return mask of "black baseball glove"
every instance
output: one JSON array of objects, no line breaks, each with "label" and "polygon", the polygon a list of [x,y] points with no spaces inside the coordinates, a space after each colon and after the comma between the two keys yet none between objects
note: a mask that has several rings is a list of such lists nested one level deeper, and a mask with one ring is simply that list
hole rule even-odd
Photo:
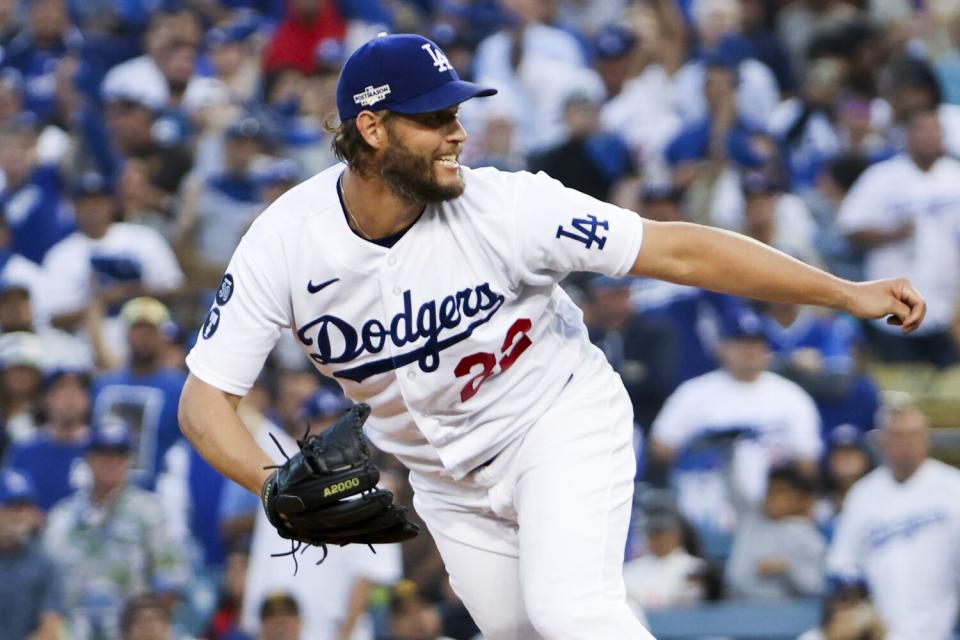
[{"label": "black baseball glove", "polygon": [[392,492],[375,487],[381,475],[370,459],[370,453],[361,429],[370,412],[369,405],[361,403],[353,406],[321,435],[307,435],[299,444],[300,451],[277,468],[265,481],[262,492],[262,503],[269,520],[282,537],[295,541],[289,554],[294,554],[304,544],[321,547],[326,558],[327,544],[345,545],[353,542],[370,545],[401,542],[417,535],[419,527],[409,520],[406,509],[394,503]]}]

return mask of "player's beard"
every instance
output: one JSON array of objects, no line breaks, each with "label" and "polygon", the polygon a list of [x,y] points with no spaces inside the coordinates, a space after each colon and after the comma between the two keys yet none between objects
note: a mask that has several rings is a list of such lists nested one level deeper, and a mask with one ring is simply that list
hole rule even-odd
[{"label": "player's beard", "polygon": [[381,161],[380,172],[382,178],[394,194],[410,202],[434,203],[452,200],[463,194],[464,186],[462,179],[450,184],[442,184],[437,177],[433,157],[425,157],[412,152],[400,142],[396,136],[390,136],[390,144],[385,151]]}]

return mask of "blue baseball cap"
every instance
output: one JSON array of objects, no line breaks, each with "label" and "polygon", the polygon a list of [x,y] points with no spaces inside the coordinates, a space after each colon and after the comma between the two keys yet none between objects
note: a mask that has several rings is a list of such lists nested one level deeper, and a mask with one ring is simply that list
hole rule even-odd
[{"label": "blue baseball cap", "polygon": [[767,341],[767,336],[763,320],[755,313],[745,311],[740,313],[732,313],[722,318],[720,324],[720,334],[724,339],[733,340],[758,340]]},{"label": "blue baseball cap", "polygon": [[110,183],[102,174],[92,171],[87,171],[76,178],[71,186],[70,192],[72,197],[76,199],[91,196],[114,196],[114,191],[113,187]]},{"label": "blue baseball cap", "polygon": [[594,39],[594,48],[598,58],[607,60],[620,58],[628,54],[637,43],[637,38],[633,31],[623,26],[616,24],[608,24],[600,29]]},{"label": "blue baseball cap", "polygon": [[461,80],[444,53],[434,42],[422,36],[410,34],[381,34],[358,48],[347,60],[341,72],[337,87],[337,102],[338,114],[341,121],[356,117],[363,110],[386,110],[402,114],[428,113],[452,107],[471,98],[491,96],[497,93],[496,89],[483,87],[474,83]]},{"label": "blue baseball cap", "polygon": [[21,470],[12,468],[0,469],[0,506],[8,506],[12,504],[36,504],[36,493],[34,485],[29,475]]},{"label": "blue baseball cap", "polygon": [[87,446],[87,451],[104,451],[129,452],[132,447],[132,434],[129,425],[124,421],[114,418],[108,418],[95,427]]}]

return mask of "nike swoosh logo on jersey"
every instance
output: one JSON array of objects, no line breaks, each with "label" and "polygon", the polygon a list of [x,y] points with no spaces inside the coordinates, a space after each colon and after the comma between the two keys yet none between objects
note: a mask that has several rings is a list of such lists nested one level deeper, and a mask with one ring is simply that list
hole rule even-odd
[{"label": "nike swoosh logo on jersey", "polygon": [[310,279],[307,284],[307,289],[310,294],[314,294],[317,293],[328,286],[338,281],[340,278],[335,278],[328,281],[315,285],[313,283]]}]

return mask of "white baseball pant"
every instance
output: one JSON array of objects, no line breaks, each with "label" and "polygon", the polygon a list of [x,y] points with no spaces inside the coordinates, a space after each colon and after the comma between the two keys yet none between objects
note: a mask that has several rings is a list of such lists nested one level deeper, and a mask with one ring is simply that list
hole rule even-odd
[{"label": "white baseball pant", "polygon": [[653,640],[653,636],[639,623],[626,602],[622,573],[624,549],[631,510],[636,460],[632,443],[632,407],[622,383],[599,351],[591,347],[553,407],[536,422],[520,441],[513,443],[490,463],[459,481],[412,473],[416,508],[434,536],[456,594],[461,598],[487,640]]}]

